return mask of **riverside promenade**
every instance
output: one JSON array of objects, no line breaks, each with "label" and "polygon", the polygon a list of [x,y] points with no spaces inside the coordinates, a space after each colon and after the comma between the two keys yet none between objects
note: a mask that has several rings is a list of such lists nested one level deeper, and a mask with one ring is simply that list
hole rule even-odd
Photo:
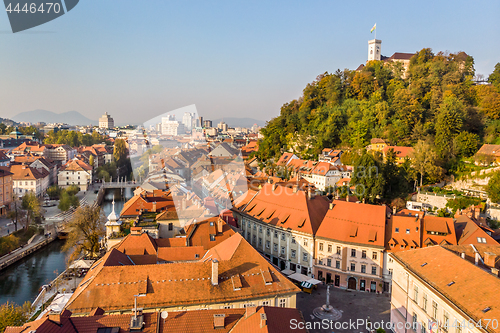
[{"label": "riverside promenade", "polygon": [[[36,235],[25,245],[16,249],[0,258],[0,271],[45,246],[56,239],[58,235],[58,231],[71,219],[76,209],[71,209],[66,212],[61,212],[57,206],[57,205],[50,207],[43,207],[43,211],[42,213],[45,219],[39,226],[44,229],[44,235]],[[81,206],[94,204],[97,198],[97,194],[94,193],[94,189],[92,187],[87,191],[80,191],[76,196],[78,197]]]}]

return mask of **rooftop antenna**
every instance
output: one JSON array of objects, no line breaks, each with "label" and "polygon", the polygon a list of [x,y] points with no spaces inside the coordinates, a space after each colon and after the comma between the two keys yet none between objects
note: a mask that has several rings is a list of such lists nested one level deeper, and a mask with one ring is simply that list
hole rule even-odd
[{"label": "rooftop antenna", "polygon": [[161,317],[163,320],[163,325],[165,325],[165,320],[166,320],[168,316],[168,312],[166,311],[162,311],[161,313]]}]

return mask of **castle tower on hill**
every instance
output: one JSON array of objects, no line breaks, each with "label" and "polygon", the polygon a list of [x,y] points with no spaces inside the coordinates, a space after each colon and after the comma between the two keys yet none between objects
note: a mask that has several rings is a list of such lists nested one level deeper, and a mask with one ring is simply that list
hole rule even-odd
[{"label": "castle tower on hill", "polygon": [[368,61],[376,60],[380,61],[381,59],[381,45],[382,41],[377,39],[373,39],[368,41]]}]

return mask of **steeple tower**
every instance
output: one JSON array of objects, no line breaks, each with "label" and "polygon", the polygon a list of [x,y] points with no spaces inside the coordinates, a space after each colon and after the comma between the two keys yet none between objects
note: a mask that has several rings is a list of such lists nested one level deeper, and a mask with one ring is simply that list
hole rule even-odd
[{"label": "steeple tower", "polygon": [[369,48],[368,49],[368,61],[376,60],[380,61],[381,59],[381,45],[382,41],[377,39],[373,39],[368,41]]}]

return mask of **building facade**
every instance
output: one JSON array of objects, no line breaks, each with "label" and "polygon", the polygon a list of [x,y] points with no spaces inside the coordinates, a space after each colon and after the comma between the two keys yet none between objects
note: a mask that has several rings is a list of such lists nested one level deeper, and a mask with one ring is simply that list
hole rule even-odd
[{"label": "building facade", "polygon": [[384,279],[383,274],[384,260],[384,239],[386,215],[386,207],[335,200],[330,204],[330,208],[316,234],[315,244],[316,250],[316,258],[314,266],[314,271],[317,278],[340,288],[347,289],[374,292],[389,292],[389,281]]},{"label": "building facade", "polygon": [[297,186],[289,187],[266,183],[259,191],[252,195],[252,191],[240,201],[235,204],[235,212],[239,217],[238,219],[244,238],[282,270],[287,269],[313,277],[314,251],[314,235],[328,209],[328,201],[322,197],[316,197],[310,192],[298,190]]},{"label": "building facade", "polygon": [[101,117],[99,119],[99,128],[106,129],[110,129],[114,128],[114,120],[106,111],[105,114]]},{"label": "building facade", "polygon": [[[454,333],[477,332],[499,332],[500,304],[497,294],[500,289],[500,280],[498,276],[498,268],[485,266],[480,267],[478,262],[474,263],[468,261],[464,257],[441,246],[434,246],[425,248],[392,253],[389,256],[389,265],[392,272],[391,317],[394,333],[413,332],[417,333],[436,332]],[[476,252],[476,258],[481,256]],[[493,254],[496,259],[500,256]],[[481,262],[486,258],[482,257]]]},{"label": "building facade", "polygon": [[5,215],[9,209],[13,198],[13,183],[12,176],[14,175],[5,168],[0,168],[0,216]]},{"label": "building facade", "polygon": [[92,184],[92,167],[84,162],[78,159],[74,159],[69,161],[64,165],[61,168],[58,173],[58,183],[59,187],[66,188],[70,186],[75,185],[79,187],[83,191],[87,191],[90,184]]}]

